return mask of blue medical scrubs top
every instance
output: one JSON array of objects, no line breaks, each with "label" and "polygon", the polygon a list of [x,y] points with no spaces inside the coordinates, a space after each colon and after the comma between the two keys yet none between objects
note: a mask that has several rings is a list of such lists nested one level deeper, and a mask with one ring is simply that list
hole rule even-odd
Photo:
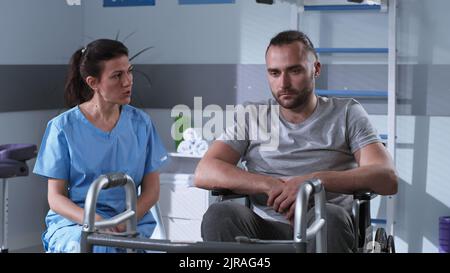
[{"label": "blue medical scrubs top", "polygon": [[[145,112],[128,105],[123,105],[121,111],[119,119],[115,127],[109,132],[103,131],[88,121],[77,106],[57,116],[48,123],[45,134],[42,141],[33,172],[44,177],[68,180],[68,190],[69,198],[80,207],[84,207],[85,198],[90,185],[100,175],[113,172],[124,172],[134,179],[137,188],[146,174],[156,171],[167,159],[167,153],[149,117]],[[105,218],[109,218],[125,210],[125,192],[123,186],[101,191],[97,202],[97,213]],[[46,218],[48,233],[59,228],[58,225],[66,225],[72,223],[66,219],[62,221],[62,217],[50,210]],[[150,236],[156,224],[154,219],[149,211],[140,221],[140,224],[146,223],[148,228],[138,229],[146,237]]]}]

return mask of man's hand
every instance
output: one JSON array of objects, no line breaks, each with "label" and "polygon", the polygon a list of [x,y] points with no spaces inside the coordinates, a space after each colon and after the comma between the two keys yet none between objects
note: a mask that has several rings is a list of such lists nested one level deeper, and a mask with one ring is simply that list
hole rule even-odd
[{"label": "man's hand", "polygon": [[277,196],[273,202],[273,206],[274,210],[285,215],[288,220],[292,220],[294,215],[295,207],[295,203],[298,191],[300,186],[306,181],[312,178],[311,175],[307,175],[303,176],[296,176],[285,180],[285,185],[282,192]]},{"label": "man's hand", "polygon": [[275,199],[283,192],[286,185],[284,180],[280,179],[277,179],[275,183],[271,184],[270,188],[268,192],[266,192],[268,196],[267,206],[272,206],[274,202]]}]

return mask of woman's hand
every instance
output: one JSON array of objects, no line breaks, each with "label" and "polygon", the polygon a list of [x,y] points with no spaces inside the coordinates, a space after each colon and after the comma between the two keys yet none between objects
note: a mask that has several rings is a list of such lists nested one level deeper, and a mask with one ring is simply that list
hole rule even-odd
[{"label": "woman's hand", "polygon": [[125,232],[126,230],[126,225],[125,223],[121,223],[121,224],[116,225],[118,226],[113,227],[114,232],[121,233]]},{"label": "woman's hand", "polygon": [[[121,223],[113,227],[107,228],[103,228],[99,230],[101,231],[111,233],[121,233],[126,231],[126,225],[125,223]],[[96,214],[95,219],[96,223],[97,222],[104,220],[100,215]]]}]

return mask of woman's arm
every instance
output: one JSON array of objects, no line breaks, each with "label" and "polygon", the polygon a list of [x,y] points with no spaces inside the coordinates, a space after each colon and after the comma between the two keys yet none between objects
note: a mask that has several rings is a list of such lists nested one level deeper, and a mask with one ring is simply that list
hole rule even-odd
[{"label": "woman's arm", "polygon": [[138,221],[143,217],[145,213],[149,211],[151,207],[155,205],[159,198],[160,187],[159,172],[152,172],[145,175],[142,182],[141,187],[141,193],[137,200],[137,217]]},{"label": "woman's arm", "polygon": [[[75,204],[73,201],[68,198],[67,187],[67,181],[60,179],[48,179],[48,202],[51,210],[64,217],[72,221],[81,225],[83,222],[84,213],[84,209]],[[96,215],[96,222],[102,219],[99,215]]]},{"label": "woman's arm", "polygon": [[[65,180],[57,179],[48,179],[48,201],[50,208],[56,213],[76,223],[81,224],[83,223],[84,209],[75,204],[73,201],[68,198],[67,188]],[[137,217],[138,221],[143,217],[146,212],[158,201],[160,185],[159,184],[159,172],[153,172],[144,176],[141,186],[141,194],[137,200]],[[96,214],[96,221],[102,220],[102,217]]]}]

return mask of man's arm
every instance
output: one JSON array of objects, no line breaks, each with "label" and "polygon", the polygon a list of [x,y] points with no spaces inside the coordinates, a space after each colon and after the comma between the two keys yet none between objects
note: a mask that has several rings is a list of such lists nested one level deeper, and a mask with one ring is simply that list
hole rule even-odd
[{"label": "man's arm", "polygon": [[359,167],[357,168],[345,171],[327,171],[314,173],[313,176],[321,179],[327,191],[340,193],[351,194],[358,191],[370,191],[382,195],[392,195],[397,193],[397,175],[391,157],[381,143],[372,143],[355,152],[354,156]]},{"label": "man's arm", "polygon": [[381,143],[372,143],[355,152],[354,155],[359,167],[354,169],[343,171],[325,171],[313,173],[309,175],[294,177],[287,183],[284,191],[277,197],[273,200],[269,200],[268,205],[272,205],[276,211],[283,213],[287,213],[286,216],[289,220],[293,215],[295,206],[294,205],[298,188],[304,181],[314,178],[319,178],[327,191],[346,194],[350,194],[360,191],[370,191],[382,195],[391,195],[397,193],[397,177],[395,169],[389,154]]},{"label": "man's arm", "polygon": [[237,152],[227,144],[221,141],[215,141],[201,160],[196,168],[194,182],[196,187],[212,190],[213,189],[228,189],[240,194],[248,194],[265,193],[269,195],[281,192],[283,184],[282,180],[268,176],[250,173],[237,167],[236,165],[239,161],[240,157],[239,153]]}]

